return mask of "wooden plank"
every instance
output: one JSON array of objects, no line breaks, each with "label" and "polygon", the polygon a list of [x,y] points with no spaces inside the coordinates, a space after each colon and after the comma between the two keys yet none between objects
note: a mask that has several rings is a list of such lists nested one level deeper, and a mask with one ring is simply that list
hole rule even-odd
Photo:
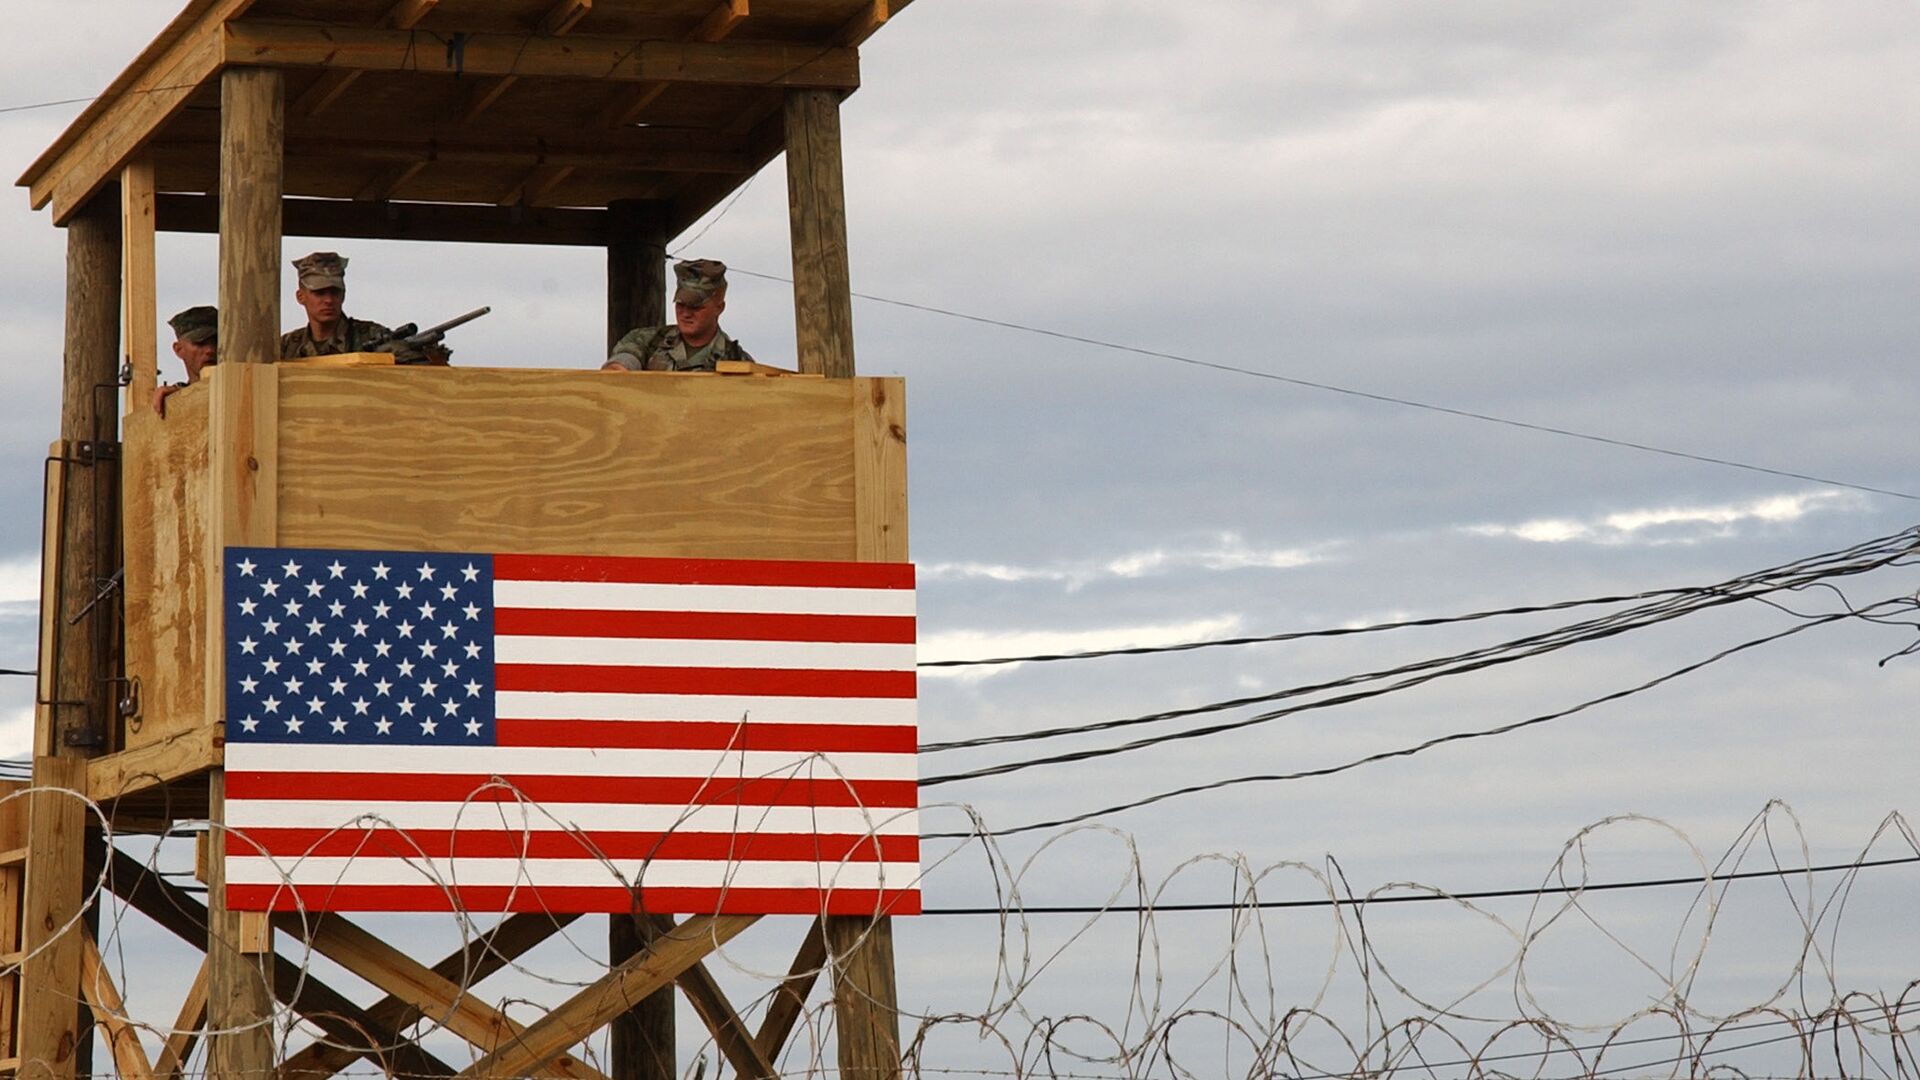
[{"label": "wooden plank", "polygon": [[[21,919],[24,881],[25,847],[18,847],[22,857],[0,869],[0,949],[18,952],[21,942]],[[17,967],[8,966],[0,970],[0,1056],[14,1057],[18,1029],[20,972]],[[24,844],[28,837],[27,818],[28,800],[24,798],[7,798],[0,802],[0,835],[8,844]],[[24,781],[9,781],[0,786],[0,796],[14,796],[31,785]]]},{"label": "wooden plank", "polygon": [[382,20],[383,25],[398,29],[409,29],[417,25],[437,6],[438,0],[398,0]]},{"label": "wooden plank", "polygon": [[[642,85],[625,94],[618,95],[602,114],[602,127],[623,128],[637,122],[646,109],[671,87],[667,82],[655,82]],[[688,40],[709,43],[723,41],[750,15],[749,0],[720,0],[689,36]]]},{"label": "wooden plank", "polygon": [[125,333],[125,355],[131,369],[131,381],[126,393],[126,411],[146,408],[158,381],[158,318],[156,292],[156,192],[154,164],[150,156],[141,153],[128,162],[121,172],[121,224],[123,273],[123,322]]},{"label": "wooden plank", "polygon": [[67,1079],[75,1076],[75,1055],[82,1031],[74,1004],[80,997],[83,956],[84,857],[87,811],[81,792],[84,788],[85,760],[76,756],[35,756],[33,767],[34,787],[41,789],[29,796],[28,829],[34,855],[27,868],[23,908],[21,945],[28,953],[22,965],[18,1055],[36,1075]]},{"label": "wooden plank", "polygon": [[575,27],[592,9],[592,0],[559,0],[542,16],[537,29],[538,33],[549,36],[565,35]]},{"label": "wooden plank", "polygon": [[646,951],[611,968],[608,973],[528,1027],[520,1038],[487,1055],[457,1075],[463,1080],[522,1075],[549,1062],[629,1008],[632,1002],[669,984],[682,972],[759,920],[759,915],[703,915],[690,918],[669,935],[655,939]]},{"label": "wooden plank", "polygon": [[840,28],[833,37],[840,46],[857,47],[879,30],[891,17],[893,6],[892,0],[868,0],[862,10]]},{"label": "wooden plank", "polygon": [[[473,939],[429,969],[436,976],[472,988],[578,918],[572,914],[520,913],[509,916],[489,932]],[[284,1080],[301,1080],[332,1075],[356,1061],[356,1051],[319,1041],[286,1059],[277,1073]],[[403,1030],[421,1018],[421,1012],[398,996],[389,995],[366,1009],[367,1016],[375,1023],[392,1030]]]},{"label": "wooden plank", "polygon": [[154,1062],[154,1073],[158,1080],[180,1077],[205,1024],[207,1009],[208,963],[203,959],[183,1001],[181,1009]]},{"label": "wooden plank", "polygon": [[797,349],[800,371],[849,378],[855,370],[838,95],[815,90],[789,90],[786,96],[785,119]]},{"label": "wooden plank", "polygon": [[231,68],[221,73],[221,176],[219,276],[220,367],[276,361],[279,355],[280,313],[281,210],[284,128],[284,83],[280,71],[263,68]]},{"label": "wooden plank", "polygon": [[805,1009],[806,1000],[825,967],[828,960],[822,924],[817,917],[811,924],[791,964],[789,973],[776,990],[762,1019],[756,1040],[761,1055],[770,1062],[777,1062],[795,1025]]},{"label": "wooden plank", "polygon": [[[139,679],[139,712],[128,720],[122,753],[101,759],[100,772],[89,773],[88,790],[95,797],[140,789],[149,775],[155,783],[199,770],[191,758],[206,756],[185,745],[169,750],[149,750],[193,731],[206,731],[204,662],[207,654],[207,548],[212,517],[208,409],[211,377],[220,370],[217,365],[204,380],[169,397],[165,419],[144,408],[124,417],[121,501],[124,544],[123,604],[127,626],[126,670],[129,677]],[[141,750],[158,756],[124,757]]]},{"label": "wooden plank", "polygon": [[[744,558],[851,559],[854,555],[852,411],[859,384],[835,380],[722,378],[716,375],[465,368],[329,369],[280,365],[279,544],[291,546]],[[420,438],[420,416],[459,417]]]},{"label": "wooden plank", "polygon": [[[87,795],[96,802],[107,803],[127,795],[139,793],[204,771],[221,763],[222,753],[219,729],[201,722],[156,741],[143,743],[131,749],[89,760],[87,771]],[[192,682],[202,678],[196,667]]]},{"label": "wooden plank", "polygon": [[[595,209],[546,209],[411,203],[384,203],[377,205],[332,200],[290,199],[284,201],[284,233],[291,236],[601,247],[607,243],[607,212]],[[158,207],[160,227],[166,231],[207,233],[218,231],[218,200],[207,196],[161,194]]]},{"label": "wooden plank", "polygon": [[437,49],[425,49],[406,31],[269,22],[230,22],[225,25],[222,55],[225,64],[443,73],[448,75],[544,77],[631,82],[658,82],[854,90],[859,82],[856,50],[782,42],[677,42],[579,36],[549,38],[479,32],[466,37],[457,62]]},{"label": "wooden plank", "polygon": [[908,562],[908,524],[906,419],[904,381],[897,378],[862,379],[865,389],[856,414],[855,443],[856,528],[859,559],[892,562]]},{"label": "wooden plank", "polygon": [[52,202],[55,224],[63,224],[109,181],[160,126],[178,112],[195,90],[218,70],[222,59],[217,27],[248,9],[254,0],[193,0],[182,12],[22,176],[19,183],[30,188],[31,205],[37,209]]},{"label": "wooden plank", "polygon": [[714,1038],[721,1053],[732,1066],[740,1080],[778,1080],[778,1074],[771,1063],[762,1053],[753,1033],[749,1031],[703,963],[690,966],[674,980]]},{"label": "wooden plank", "polygon": [[575,170],[575,166],[546,164],[535,166],[513,186],[511,190],[499,201],[499,205],[508,206],[531,204],[543,199],[556,187],[565,181]]},{"label": "wooden plank", "polygon": [[726,39],[750,14],[749,0],[720,0],[689,36],[689,40],[705,42],[716,42]]},{"label": "wooden plank", "polygon": [[[380,1068],[391,1070],[391,1074],[418,1077],[445,1077],[454,1074],[449,1066],[405,1039],[395,1028],[375,1022],[365,1011],[290,960],[276,956],[272,958],[272,986],[275,997],[326,1032],[329,1037],[344,1044],[362,1047],[359,1053]],[[207,946],[210,910],[189,894],[160,878],[132,857],[116,850],[109,852],[108,886],[116,895],[173,934],[198,947]],[[228,939],[216,938],[216,948],[228,948]]]},{"label": "wooden plank", "polygon": [[[318,915],[281,914],[272,918],[275,925],[290,934],[303,937],[314,949],[361,978],[400,999],[431,1022],[442,1025],[487,1054],[525,1034],[525,1027],[484,1002],[459,982],[433,972],[398,949],[336,913]],[[605,1076],[578,1059],[564,1054],[534,1067],[541,1076],[564,1077],[570,1080],[606,1080]]]},{"label": "wooden plank", "polygon": [[121,1080],[154,1080],[155,1073],[140,1039],[140,1030],[129,1020],[124,1002],[103,962],[92,936],[81,933],[82,959],[81,991],[103,1033]]},{"label": "wooden plank", "polygon": [[33,753],[37,756],[51,756],[57,747],[57,714],[52,702],[59,697],[57,674],[48,659],[56,657],[62,621],[60,598],[64,563],[61,542],[66,501],[66,467],[62,460],[71,456],[72,450],[66,440],[56,440],[49,446],[44,478],[46,511],[43,515],[39,631],[36,655],[40,658],[35,678],[35,718]]},{"label": "wooden plank", "polygon": [[357,70],[334,70],[326,72],[290,103],[288,111],[291,116],[306,119],[317,117],[328,109],[363,73]]},{"label": "wooden plank", "polygon": [[[390,199],[405,185],[426,169],[431,162],[424,160],[416,160],[394,165],[381,171],[357,191],[355,198],[359,201],[385,201]],[[283,199],[283,235],[297,234],[291,219],[290,206]]]}]

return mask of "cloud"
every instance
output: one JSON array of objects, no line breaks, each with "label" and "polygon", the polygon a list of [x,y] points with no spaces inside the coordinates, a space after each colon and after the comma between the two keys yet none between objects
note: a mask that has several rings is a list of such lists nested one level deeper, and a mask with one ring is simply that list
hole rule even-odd
[{"label": "cloud", "polygon": [[1515,524],[1487,524],[1464,527],[1468,534],[1490,537],[1509,537],[1535,543],[1577,542],[1607,545],[1634,544],[1688,544],[1736,536],[1744,523],[1781,524],[1795,521],[1821,510],[1860,510],[1866,501],[1852,492],[1826,490],[1802,494],[1769,496],[1741,503],[1700,506],[1675,506],[1618,511],[1585,520],[1570,518],[1539,518]]},{"label": "cloud", "polygon": [[1058,583],[1074,590],[1102,580],[1136,579],[1184,570],[1223,571],[1246,569],[1292,569],[1320,561],[1324,556],[1303,547],[1266,548],[1250,545],[1236,532],[1222,532],[1213,537],[1210,546],[1179,547],[1159,546],[1102,558],[1039,566],[1029,566],[971,561],[924,562],[917,570],[922,581],[990,581],[1006,583]]},{"label": "cloud", "polygon": [[[918,657],[922,662],[942,660],[1036,655],[1171,645],[1238,634],[1243,624],[1240,616],[1232,615],[1174,623],[1064,631],[1044,630],[1004,631],[963,630],[934,633],[921,638]],[[988,667],[922,670],[921,677],[977,681],[1023,666],[1011,664]]]}]

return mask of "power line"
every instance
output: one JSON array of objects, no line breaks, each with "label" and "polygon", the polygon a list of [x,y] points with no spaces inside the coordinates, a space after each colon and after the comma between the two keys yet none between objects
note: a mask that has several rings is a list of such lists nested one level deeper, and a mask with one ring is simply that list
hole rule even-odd
[{"label": "power line", "polygon": [[[920,753],[929,754],[1135,727],[1395,679],[1400,682],[1350,692],[1311,703],[1212,726],[1191,729],[1166,738],[1198,738],[1274,720],[1300,712],[1367,699],[1439,679],[1525,659],[1579,643],[1599,640],[1702,611],[1787,590],[1801,589],[1831,578],[1861,574],[1898,562],[1920,548],[1920,529],[1910,529],[1836,551],[1800,559],[1708,586],[1671,591],[1664,600],[1462,653],[1287,689],[1130,717],[921,745]],[[1147,740],[1104,749],[927,778],[922,786],[983,775],[1138,749],[1161,740]]]},{"label": "power line", "polygon": [[[1919,494],[1707,455],[1418,400],[1166,352],[1083,335],[860,292],[851,293],[861,299],[922,312],[1097,347],[1336,394],[1664,456],[1920,502]],[[791,284],[790,278],[731,267],[732,273]]]},{"label": "power line", "polygon": [[[1253,774],[1190,785],[1060,818],[983,832],[998,837],[1072,825],[1182,797],[1246,784],[1288,782],[1334,775],[1396,758],[1413,756],[1449,743],[1496,737],[1563,718],[1655,688],[1734,655],[1836,621],[1859,617],[1851,611],[1816,617],[1797,626],[1738,644],[1639,684],[1587,700],[1568,708],[1484,729],[1455,732],[1329,766],[1274,774]],[[928,839],[962,839],[982,835],[979,831],[930,834]]]},{"label": "power line", "polygon": [[1457,615],[1429,617],[1392,621],[1355,627],[1343,627],[1208,640],[1161,646],[1144,646],[1022,656],[926,661],[916,664],[920,668],[948,668],[1003,665],[1173,653],[1211,648],[1357,635],[1409,628],[1423,628],[1485,620],[1497,617],[1552,612],[1587,606],[1596,606],[1693,593],[1694,589],[1665,589],[1636,593],[1503,608]]},{"label": "power line", "polygon": [[1574,885],[1437,893],[1422,893],[1366,898],[1349,897],[1320,899],[1241,902],[1170,903],[1143,905],[1060,905],[1022,906],[1016,909],[993,907],[922,908],[921,915],[934,916],[1094,914],[1137,914],[1167,912],[1222,912],[1227,911],[1371,906],[1379,904],[1449,902],[1656,888],[1824,873],[1920,863],[1920,855],[1805,867],[1733,872],[1705,877],[1682,877]]}]

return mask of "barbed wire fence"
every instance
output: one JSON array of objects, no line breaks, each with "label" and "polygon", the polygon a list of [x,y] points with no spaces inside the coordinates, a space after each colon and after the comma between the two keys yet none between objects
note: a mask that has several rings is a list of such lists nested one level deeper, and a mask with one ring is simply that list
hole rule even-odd
[{"label": "barbed wire fence", "polygon": [[[992,896],[978,908],[929,908],[902,931],[900,1015],[903,1075],[1047,1078],[1332,1077],[1906,1077],[1918,1075],[1913,1037],[1920,1001],[1920,959],[1882,950],[1856,975],[1842,963],[1841,930],[1864,883],[1893,896],[1896,925],[1911,926],[1913,887],[1894,864],[1920,862],[1920,839],[1902,814],[1889,812],[1847,861],[1817,867],[1812,844],[1789,805],[1769,802],[1730,839],[1711,845],[1662,819],[1627,813],[1592,822],[1561,845],[1533,887],[1463,895],[1437,884],[1398,880],[1357,892],[1336,859],[1255,864],[1239,854],[1199,854],[1160,874],[1148,868],[1130,833],[1099,823],[1060,830],[1017,859],[977,812],[961,803],[924,807],[920,813],[967,821],[968,835],[924,852],[922,885],[937,899],[943,879]],[[596,919],[564,925],[545,950],[487,957],[487,935],[502,915],[460,911],[384,926],[400,941],[452,935],[504,976],[488,986],[457,978],[461,992],[527,1021],[607,972],[603,925]],[[150,926],[112,898],[125,860],[109,860],[90,882],[102,968],[125,995],[119,1018],[153,1050],[171,1036],[181,987],[155,975]],[[837,1075],[832,996],[816,992],[778,1064],[783,1076]],[[711,954],[744,1018],[762,1012],[790,971],[770,968],[738,941]],[[1625,841],[1644,853],[1647,835],[1689,867],[1687,875],[1625,883],[1595,876],[1605,845]],[[279,1006],[267,1021],[283,1060],[307,1044],[341,1045],[310,1020]],[[1104,869],[1107,883],[1090,902],[1059,908],[1030,897],[1035,879],[1064,870],[1090,888]],[[684,1024],[679,1067],[689,1079],[724,1069],[716,1042]],[[406,1025],[402,1038],[481,1056],[447,1028],[452,1007]],[[279,953],[307,978],[335,978],[297,936],[279,935]],[[137,872],[170,881],[179,843],[150,843]],[[364,1059],[338,1076],[409,1076],[391,1053],[380,1065]],[[1408,904],[1424,913],[1411,939],[1382,922]],[[605,1067],[604,1032],[575,1047],[582,1063]],[[1762,953],[1750,926],[1754,906],[1772,909]],[[210,1076],[203,1050],[184,1063],[180,1076]],[[606,872],[630,888],[646,877],[607,863]],[[1603,899],[1625,888],[1637,897],[1627,911]],[[531,821],[552,815],[524,801],[514,811]],[[1729,934],[1741,939],[1737,956],[1711,947]],[[422,876],[442,873],[423,853]],[[1606,1000],[1638,999],[1608,1012]],[[77,917],[61,933],[86,932]]]}]

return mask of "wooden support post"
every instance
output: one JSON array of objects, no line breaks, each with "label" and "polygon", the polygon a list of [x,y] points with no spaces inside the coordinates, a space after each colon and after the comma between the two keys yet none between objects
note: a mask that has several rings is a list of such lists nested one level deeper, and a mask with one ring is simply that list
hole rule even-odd
[{"label": "wooden support post", "polygon": [[222,364],[272,362],[278,359],[284,128],[284,86],[282,73],[276,69],[231,67],[221,73],[221,178],[219,262],[220,356]]},{"label": "wooden support post", "polygon": [[[610,1026],[609,1071],[612,1080],[671,1080],[678,1075],[674,988],[669,985],[653,992],[613,1019]],[[643,951],[648,936],[637,923],[637,917],[615,914],[609,920],[609,966],[616,966],[631,960]]]},{"label": "wooden support post", "polygon": [[60,433],[67,461],[55,466],[63,476],[57,551],[44,553],[48,563],[58,563],[57,597],[43,597],[42,619],[48,622],[50,651],[41,660],[52,667],[51,704],[38,727],[37,754],[92,753],[104,745],[108,695],[103,681],[110,647],[102,632],[110,606],[97,605],[82,615],[119,563],[116,547],[117,490],[113,482],[110,444],[117,440],[116,388],[119,348],[121,251],[117,207],[101,198],[76,215],[68,225],[65,349]]},{"label": "wooden support post", "polygon": [[267,1079],[274,1068],[274,1046],[271,1026],[272,986],[268,969],[274,954],[243,952],[242,914],[226,909],[224,857],[229,837],[219,823],[224,822],[224,769],[213,769],[209,777],[209,817],[216,825],[208,835],[207,899],[208,1028],[215,1033],[208,1037],[208,1064],[210,1076]]},{"label": "wooden support post", "polygon": [[130,411],[144,406],[150,400],[157,381],[158,357],[156,290],[156,187],[154,163],[150,155],[142,154],[124,166],[121,176],[121,222],[123,257],[125,357],[131,372],[131,381],[126,393],[126,408]]},{"label": "wooden support post", "polygon": [[665,210],[660,203],[624,199],[608,205],[608,244],[607,350],[629,331],[638,327],[661,325],[667,322],[667,301]]},{"label": "wooden support post", "polygon": [[798,363],[800,372],[838,377],[854,376],[854,355],[838,95],[837,91],[789,90],[784,103]]},{"label": "wooden support post", "polygon": [[34,787],[47,789],[31,794],[27,829],[33,857],[28,861],[22,917],[22,946],[27,955],[22,970],[22,1001],[19,1015],[18,1052],[21,1077],[65,1079],[76,1076],[76,1056],[81,1038],[91,1038],[91,1028],[82,1024],[75,1004],[81,1000],[84,926],[80,916],[85,898],[83,865],[87,810],[78,792],[84,787],[85,758],[72,754],[34,758]]}]

